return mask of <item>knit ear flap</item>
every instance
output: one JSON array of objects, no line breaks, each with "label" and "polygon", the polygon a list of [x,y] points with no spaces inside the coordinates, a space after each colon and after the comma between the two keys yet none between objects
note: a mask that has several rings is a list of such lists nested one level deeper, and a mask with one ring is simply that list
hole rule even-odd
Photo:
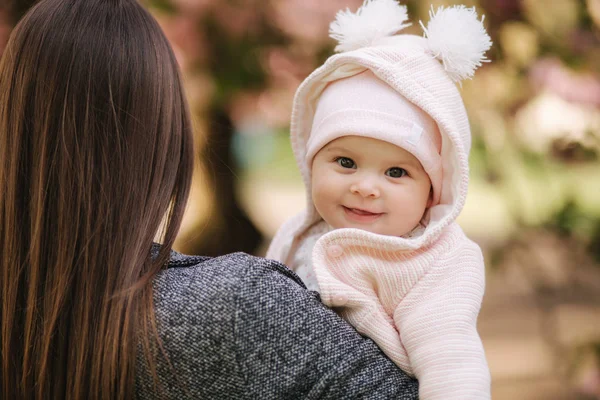
[{"label": "knit ear flap", "polygon": [[406,6],[401,5],[395,0],[366,0],[355,14],[346,9],[338,12],[335,19],[330,25],[329,36],[339,42],[335,49],[336,52],[344,52],[370,46],[377,40],[384,37],[393,35],[411,24],[406,22],[408,18],[407,13]]},{"label": "knit ear flap", "polygon": [[490,48],[492,43],[483,25],[484,17],[479,20],[474,7],[469,9],[461,5],[447,8],[439,7],[435,13],[432,6],[430,13],[430,20],[426,28],[421,21],[420,24],[424,31],[424,36],[427,40],[429,48],[435,58],[440,60],[451,79],[456,82],[472,78],[476,69],[484,62],[489,62],[484,53]]}]

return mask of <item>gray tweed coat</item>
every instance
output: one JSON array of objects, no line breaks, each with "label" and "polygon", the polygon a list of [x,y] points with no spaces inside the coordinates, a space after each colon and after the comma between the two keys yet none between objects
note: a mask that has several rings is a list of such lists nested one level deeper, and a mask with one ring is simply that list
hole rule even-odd
[{"label": "gray tweed coat", "polygon": [[[186,256],[173,252],[168,269],[162,271],[154,281],[156,316],[160,334],[172,368],[159,357],[158,374],[165,399],[317,399],[417,399],[418,383],[399,370],[370,339],[362,337],[350,326],[320,302],[317,293],[308,291],[293,272],[277,262],[240,253],[214,258]],[[158,397],[146,365],[140,356],[136,381],[136,392],[139,399],[153,399]]]}]

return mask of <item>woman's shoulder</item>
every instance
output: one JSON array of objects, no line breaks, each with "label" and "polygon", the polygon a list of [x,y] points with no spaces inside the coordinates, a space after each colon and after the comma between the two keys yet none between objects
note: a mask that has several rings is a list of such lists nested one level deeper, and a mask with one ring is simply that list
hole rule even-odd
[{"label": "woman's shoulder", "polygon": [[[167,398],[216,398],[226,393],[242,395],[247,388],[245,367],[239,363],[239,329],[237,319],[244,304],[256,301],[256,291],[271,291],[275,281],[286,287],[301,287],[297,277],[284,266],[274,261],[252,256],[244,253],[235,253],[217,257],[190,256],[172,252],[168,266],[155,277],[153,284],[156,322],[163,349],[168,357],[168,363],[158,362],[157,369],[160,379],[169,388]],[[137,384],[138,394],[143,398],[153,398],[153,386],[149,371],[142,362]]]},{"label": "woman's shoulder", "polygon": [[157,314],[176,315],[180,318],[185,314],[193,315],[202,315],[204,320],[213,313],[226,310],[233,312],[242,297],[249,292],[262,291],[270,291],[273,287],[290,286],[304,286],[295,273],[276,261],[254,256],[240,252],[225,255],[217,257],[191,256],[172,251],[168,266],[155,277],[154,284],[154,295]]},{"label": "woman's shoulder", "polygon": [[[214,288],[218,287],[221,295],[224,289],[234,289],[241,285],[245,285],[248,281],[263,277],[282,279],[292,284],[302,284],[300,279],[290,270],[282,264],[276,261],[254,256],[241,252],[233,253],[217,257],[195,256],[186,255],[172,251],[168,266],[156,276],[154,284],[155,292],[159,296],[163,291],[172,300],[175,293],[188,298],[199,289],[205,289],[209,286]],[[268,280],[258,279],[268,285]]]}]

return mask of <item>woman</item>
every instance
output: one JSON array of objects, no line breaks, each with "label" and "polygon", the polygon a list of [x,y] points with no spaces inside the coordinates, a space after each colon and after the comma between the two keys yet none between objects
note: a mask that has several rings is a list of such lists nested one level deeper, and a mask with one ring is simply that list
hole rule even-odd
[{"label": "woman", "polygon": [[[0,376],[0,398],[14,399],[243,398],[416,398],[417,384],[398,369],[368,340],[363,338],[319,302],[288,269],[275,262],[239,253],[214,259],[183,256],[170,250],[180,224],[189,190],[192,167],[192,130],[173,51],[155,21],[135,0],[42,0],[23,18],[12,34],[0,64]],[[152,244],[159,233],[162,245]]]}]

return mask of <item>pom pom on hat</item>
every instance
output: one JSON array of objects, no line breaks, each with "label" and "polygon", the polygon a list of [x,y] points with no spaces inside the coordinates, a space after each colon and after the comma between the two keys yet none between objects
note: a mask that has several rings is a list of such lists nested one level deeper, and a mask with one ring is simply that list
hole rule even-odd
[{"label": "pom pom on hat", "polygon": [[[485,58],[485,52],[490,49],[492,43],[483,25],[484,17],[479,20],[474,7],[468,8],[462,5],[445,8],[441,7],[434,11],[433,6],[430,12],[430,20],[426,27],[420,22],[423,29],[428,49],[434,57],[441,61],[447,73],[451,80],[458,83],[473,76],[476,69],[484,62],[490,61]],[[409,25],[406,6],[401,5],[395,0],[366,0],[354,14],[347,9],[338,12],[335,19],[330,25],[330,37],[338,41],[335,52],[345,52],[375,45],[378,40],[395,34]]]},{"label": "pom pom on hat", "polygon": [[330,37],[338,41],[338,44],[335,49],[336,52],[345,52],[372,45],[377,40],[384,37],[393,35],[411,24],[406,22],[408,18],[406,7],[401,5],[395,0],[365,0],[364,4],[358,9],[356,13],[352,13],[347,9],[338,12],[335,19],[330,25]]},{"label": "pom pom on hat", "polygon": [[446,8],[440,7],[435,13],[432,6],[429,21],[426,28],[420,23],[424,31],[424,35],[427,39],[429,49],[435,57],[442,61],[444,67],[450,77],[455,83],[471,77],[482,62],[488,62],[484,54],[491,46],[491,41],[483,25],[484,16],[480,21],[474,8],[467,8],[463,5]]}]

